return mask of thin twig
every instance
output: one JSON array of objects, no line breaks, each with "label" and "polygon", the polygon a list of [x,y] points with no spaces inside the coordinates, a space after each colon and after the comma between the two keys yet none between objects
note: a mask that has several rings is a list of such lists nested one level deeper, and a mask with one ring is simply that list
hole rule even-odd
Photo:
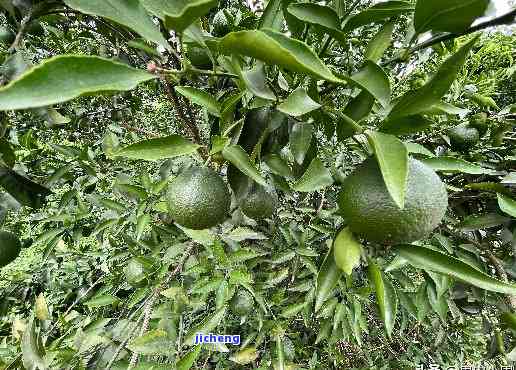
[{"label": "thin twig", "polygon": [[14,51],[18,46],[18,45],[22,39],[22,37],[27,25],[31,18],[32,14],[32,8],[27,14],[21,21],[15,39],[10,47],[8,48],[7,52],[10,53]]},{"label": "thin twig", "polygon": [[[192,243],[184,254],[174,270],[170,272],[167,277],[159,286],[155,288],[150,298],[145,305],[144,309],[143,322],[141,330],[139,335],[142,336],[148,329],[150,321],[150,318],[155,301],[157,300],[161,292],[170,282],[174,276],[180,272],[184,263],[189,256],[194,247]],[[134,352],[129,363],[128,370],[131,370],[136,364],[138,360],[138,353]]]}]

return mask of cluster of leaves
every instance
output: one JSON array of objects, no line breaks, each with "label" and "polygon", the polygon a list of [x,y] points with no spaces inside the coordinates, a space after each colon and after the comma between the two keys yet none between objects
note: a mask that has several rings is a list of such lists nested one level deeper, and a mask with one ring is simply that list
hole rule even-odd
[{"label": "cluster of leaves", "polygon": [[[20,258],[0,271],[0,368],[178,368],[312,368],[399,369],[434,363],[450,366],[478,362],[493,364],[516,360],[513,332],[516,328],[516,286],[507,280],[516,276],[513,250],[516,244],[514,56],[514,37],[497,34],[486,36],[473,35],[483,24],[472,26],[488,9],[489,1],[392,0],[373,5],[366,1],[300,2],[272,0],[257,14],[241,2],[130,0],[0,1],[5,31],[12,33],[2,53],[0,100],[0,224],[20,235],[25,247]],[[445,220],[429,239],[389,249],[358,238],[350,232],[336,205],[336,195],[345,176],[370,155],[375,155],[391,198],[403,209],[409,154],[439,172],[449,189],[449,207]],[[184,167],[204,162],[226,177],[234,195],[229,220],[212,230],[188,230],[169,218],[164,195],[169,180]],[[280,193],[281,207],[271,219],[258,222],[245,217],[238,207],[238,184],[249,178]],[[449,128],[472,122],[479,113],[485,114],[485,127],[468,149],[454,147]],[[241,335],[239,348],[218,344],[191,347],[195,334],[212,332]],[[241,291],[251,295],[254,307],[244,307],[235,299]],[[514,18],[514,11],[483,26],[510,24]],[[416,43],[430,32],[431,40]]]}]

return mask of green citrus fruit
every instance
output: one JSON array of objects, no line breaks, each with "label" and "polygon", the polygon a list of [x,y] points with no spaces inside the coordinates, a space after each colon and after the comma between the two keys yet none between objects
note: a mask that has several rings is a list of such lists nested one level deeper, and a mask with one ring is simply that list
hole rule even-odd
[{"label": "green citrus fruit", "polygon": [[443,218],[447,208],[448,201],[446,188],[436,173],[429,167],[414,159],[409,159],[409,169],[406,187],[405,204],[404,209],[399,209],[388,192],[379,167],[374,157],[365,160],[358,168],[344,180],[338,200],[339,207],[348,224],[350,230],[368,240],[384,244],[394,244],[407,243],[424,238],[436,228]]},{"label": "green citrus fruit", "polygon": [[15,38],[15,34],[8,29],[8,28],[0,26],[0,43],[2,43],[8,45],[12,44]]},{"label": "green citrus fruit", "polygon": [[469,125],[472,127],[477,129],[479,133],[480,137],[486,134],[488,127],[488,117],[486,113],[482,112],[475,115],[470,118]]},{"label": "green citrus fruit", "polygon": [[208,54],[204,48],[193,45],[187,47],[186,54],[192,65],[193,66],[200,69],[212,69],[212,62]]},{"label": "green citrus fruit", "polygon": [[230,304],[230,308],[232,312],[236,315],[242,316],[247,314],[254,306],[254,300],[252,295],[246,290],[241,289],[236,292],[231,300]]},{"label": "green citrus fruit", "polygon": [[450,140],[451,147],[455,150],[463,151],[468,149],[474,146],[479,140],[479,131],[475,128],[466,123],[463,123],[458,125],[451,129],[448,133]]},{"label": "green citrus fruit", "polygon": [[212,22],[213,26],[213,35],[217,37],[222,37],[231,32],[231,25],[230,21],[223,10],[219,10],[215,15]]},{"label": "green citrus fruit", "polygon": [[17,258],[20,253],[22,245],[19,239],[13,234],[9,232],[4,231],[0,231],[0,268],[7,265]]},{"label": "green citrus fruit", "polygon": [[263,219],[272,216],[277,207],[278,198],[275,192],[269,191],[262,186],[255,183],[253,183],[245,196],[244,196],[240,205],[242,212],[248,217],[255,220]]},{"label": "green citrus fruit", "polygon": [[167,194],[167,201],[169,210],[169,214],[175,222],[187,228],[197,230],[209,228],[217,225],[223,222],[228,215],[231,201],[229,191],[226,185],[220,176],[211,169],[204,167],[193,167],[183,171],[174,179],[169,183]]}]

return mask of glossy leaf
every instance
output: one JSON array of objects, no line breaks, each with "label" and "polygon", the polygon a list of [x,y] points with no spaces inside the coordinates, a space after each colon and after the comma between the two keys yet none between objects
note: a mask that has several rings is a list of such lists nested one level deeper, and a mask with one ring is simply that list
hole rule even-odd
[{"label": "glossy leaf", "polygon": [[220,118],[221,110],[221,106],[219,102],[210,94],[203,90],[192,87],[186,86],[176,86],[175,89],[178,93],[182,95],[194,103],[200,105],[204,107],[212,114]]},{"label": "glossy leaf", "polygon": [[396,248],[397,252],[411,264],[416,267],[448,275],[452,277],[485,290],[514,295],[516,294],[516,285],[511,283],[506,283],[492,277],[464,262],[454,257],[425,247],[413,245],[403,245]]},{"label": "glossy leaf", "polygon": [[248,154],[238,145],[233,145],[227,147],[223,149],[222,154],[224,158],[230,162],[236,167],[244,174],[252,179],[259,184],[263,186],[268,186],[266,181],[251,161]]},{"label": "glossy leaf", "polygon": [[423,146],[419,144],[410,142],[404,142],[405,147],[406,146],[409,153],[413,153],[423,155],[429,157],[435,157],[435,155],[430,151]]},{"label": "glossy leaf", "polygon": [[343,114],[347,116],[357,122],[363,119],[368,116],[372,109],[374,104],[374,98],[372,94],[365,90],[363,90],[348,103],[344,109]]},{"label": "glossy leaf", "polygon": [[318,312],[321,308],[323,304],[329,297],[331,293],[337,284],[342,274],[342,270],[336,265],[334,257],[333,246],[328,252],[318,273],[317,280],[316,290],[315,307],[315,312]]},{"label": "glossy leaf", "polygon": [[377,300],[379,307],[380,315],[385,325],[386,333],[390,338],[394,327],[396,318],[398,302],[396,292],[389,279],[381,272],[376,264],[371,261],[370,260],[368,270],[368,276],[370,281],[374,286]]},{"label": "glossy leaf", "polygon": [[280,156],[276,154],[271,154],[264,157],[263,159],[265,163],[269,168],[271,172],[277,175],[289,178],[292,177],[292,171],[285,160]]},{"label": "glossy leaf", "polygon": [[290,150],[295,160],[298,164],[302,164],[305,158],[305,156],[310,146],[314,129],[313,125],[310,123],[299,122],[294,124],[290,136]]},{"label": "glossy leaf", "polygon": [[287,11],[299,20],[314,26],[333,36],[337,40],[344,43],[346,40],[345,34],[341,30],[341,22],[336,12],[331,7],[312,3],[293,3],[288,6]]},{"label": "glossy leaf", "polygon": [[187,370],[191,369],[197,359],[198,358],[202,348],[203,347],[199,345],[185,355],[176,363],[175,368],[177,370]]},{"label": "glossy leaf", "polygon": [[259,354],[256,348],[252,347],[246,347],[246,348],[236,353],[232,356],[229,359],[229,360],[241,365],[245,365],[255,361],[259,356]]},{"label": "glossy leaf", "polygon": [[342,142],[346,139],[359,133],[363,132],[363,128],[350,117],[343,113],[337,112],[337,116],[336,129],[337,137],[340,142]]},{"label": "glossy leaf", "polygon": [[2,167],[0,167],[0,188],[2,188],[6,191],[21,204],[33,208],[38,208],[42,206],[47,195],[51,193],[49,189],[38,184],[25,177],[20,175],[13,170]]},{"label": "glossy leaf", "polygon": [[169,47],[167,42],[156,25],[153,23],[152,19],[145,9],[138,0],[64,0],[65,4],[74,9],[83,13],[103,17],[127,27],[133,30],[143,37],[165,47]]},{"label": "glossy leaf", "polygon": [[292,187],[295,191],[304,192],[310,192],[322,189],[329,186],[333,184],[333,178],[329,170],[327,169],[319,158],[314,158],[305,173],[296,182]]},{"label": "glossy leaf", "polygon": [[500,209],[505,213],[513,217],[514,218],[516,218],[516,200],[513,199],[505,195],[501,194],[497,194],[498,204]]},{"label": "glossy leaf", "polygon": [[380,131],[386,133],[396,135],[406,135],[423,131],[429,128],[434,122],[427,118],[421,115],[413,115],[409,116],[405,116],[387,120],[382,123],[380,127]]},{"label": "glossy leaf", "polygon": [[[46,106],[67,101],[83,95],[90,95],[96,93],[104,93],[110,91],[127,91],[133,89],[140,83],[155,78],[155,76],[145,71],[136,69],[114,61],[93,56],[64,55],[49,58],[0,89],[0,110],[15,110]],[[95,73],[90,72],[95,69]]]},{"label": "glossy leaf", "polygon": [[418,0],[416,4],[414,18],[414,26],[416,33],[422,33],[427,31],[440,32],[462,33],[470,27],[474,20],[484,15],[489,5],[490,0]]},{"label": "glossy leaf", "polygon": [[465,62],[466,58],[479,37],[475,37],[442,64],[439,69],[429,82],[422,87],[416,90],[410,91],[400,98],[389,114],[390,119],[398,117],[414,115],[423,112],[432,106],[440,102],[442,97],[446,94]]},{"label": "glossy leaf", "polygon": [[375,63],[376,63],[380,60],[384,53],[391,44],[392,40],[392,35],[394,30],[395,24],[394,22],[387,22],[378,32],[371,40],[368,44],[365,53],[365,58]]},{"label": "glossy leaf", "polygon": [[363,247],[357,240],[351,231],[346,227],[339,232],[334,241],[333,249],[335,262],[338,267],[348,275],[351,275],[354,268],[360,264],[360,258],[362,253]]},{"label": "glossy leaf", "polygon": [[385,107],[389,105],[391,91],[389,79],[384,70],[379,66],[371,61],[367,60],[360,71],[348,77],[342,76],[342,78],[355,85],[367,91]]},{"label": "glossy leaf", "polygon": [[195,335],[198,333],[202,333],[206,334],[210,333],[214,329],[215,329],[225,316],[227,307],[225,306],[215,311],[213,314],[207,316],[203,321],[188,331],[185,337],[184,342],[186,345],[190,345],[194,344]]},{"label": "glossy leaf", "polygon": [[461,159],[450,157],[436,157],[434,158],[425,159],[423,162],[434,169],[435,171],[452,172],[459,172],[471,174],[491,174],[495,172],[489,169],[483,168],[479,166]]},{"label": "glossy leaf", "polygon": [[245,83],[248,90],[256,96],[268,100],[276,100],[276,97],[273,92],[267,84],[267,79],[265,73],[264,68],[262,64],[258,64],[251,69],[247,71],[242,71],[242,78]]},{"label": "glossy leaf", "polygon": [[344,27],[344,31],[347,32],[364,25],[377,22],[396,16],[413,11],[414,7],[410,2],[393,0],[394,1],[388,1],[377,4],[351,17],[346,23]]},{"label": "glossy leaf", "polygon": [[511,220],[507,217],[503,216],[496,213],[485,213],[487,214],[475,215],[471,215],[467,217],[461,222],[459,223],[458,228],[465,231],[470,231],[495,227],[505,223],[507,223]]},{"label": "glossy leaf", "polygon": [[259,25],[259,29],[271,29],[277,31],[281,31],[282,26],[283,22],[283,15],[281,6],[282,4],[282,0],[269,0],[267,5],[260,19]]},{"label": "glossy leaf", "polygon": [[[218,0],[191,0],[187,1],[167,1],[167,8],[163,10],[165,25],[168,29],[172,29],[179,33],[183,32],[187,28],[194,23],[197,19],[206,14],[213,8],[217,6]],[[150,0],[145,0],[143,1],[147,2]],[[152,1],[156,3],[156,0]]]},{"label": "glossy leaf", "polygon": [[194,153],[199,147],[199,145],[191,143],[190,141],[179,135],[172,135],[167,137],[144,140],[130,145],[114,153],[114,156],[119,156],[131,159],[140,159],[153,161],[185,155]]},{"label": "glossy leaf", "polygon": [[385,183],[388,191],[392,198],[399,208],[403,209],[405,201],[405,193],[408,174],[408,151],[405,145],[398,139],[394,136],[377,132],[368,131],[366,134],[370,143],[373,148]]},{"label": "glossy leaf", "polygon": [[166,331],[162,329],[156,329],[148,332],[139,337],[134,338],[129,342],[127,346],[131,351],[142,354],[149,355],[166,355],[170,353],[170,348],[173,343],[169,339]]},{"label": "glossy leaf", "polygon": [[269,30],[259,31],[249,31],[231,32],[223,38],[219,45],[220,52],[227,55],[234,54],[238,54],[255,58],[263,61],[268,64],[281,66],[292,71],[311,75],[315,77],[337,83],[342,82],[330,70],[305,43],[288,37],[280,33]]},{"label": "glossy leaf", "polygon": [[50,319],[50,315],[48,310],[48,306],[45,297],[43,293],[40,293],[36,299],[35,304],[35,313],[37,318],[42,321]]},{"label": "glossy leaf", "polygon": [[94,308],[108,306],[119,301],[120,300],[116,297],[111,295],[103,295],[99,296],[96,296],[92,298],[86,302],[84,304],[90,308]]},{"label": "glossy leaf", "polygon": [[307,93],[304,88],[298,88],[292,92],[284,102],[277,106],[278,110],[286,114],[296,117],[301,116],[312,111],[317,109],[321,107],[321,105],[313,100]]}]

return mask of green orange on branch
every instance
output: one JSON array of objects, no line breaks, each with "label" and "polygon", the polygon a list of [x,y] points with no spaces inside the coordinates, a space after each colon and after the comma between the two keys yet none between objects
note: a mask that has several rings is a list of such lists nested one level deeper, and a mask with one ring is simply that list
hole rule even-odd
[{"label": "green orange on branch", "polygon": [[198,230],[210,228],[220,224],[225,220],[228,215],[231,201],[228,188],[220,176],[212,170],[206,167],[192,167],[182,171],[179,175],[170,182],[166,197],[170,215],[172,219],[180,225],[190,229]]},{"label": "green orange on branch", "polygon": [[404,208],[400,209],[392,199],[386,187],[379,167],[375,158],[371,157],[358,166],[353,173],[343,181],[338,203],[342,214],[347,222],[351,231],[370,241],[391,245],[403,243],[409,243],[427,237],[439,224],[443,218],[447,208],[448,200],[446,187],[435,172],[428,166],[414,159],[409,159],[409,165]]},{"label": "green orange on branch", "polygon": [[253,183],[247,193],[244,197],[240,205],[242,212],[248,217],[255,220],[258,220],[271,217],[274,213],[277,207],[278,200],[277,195],[274,191],[270,191],[264,187],[255,183]]},{"label": "green orange on branch", "polygon": [[451,146],[454,150],[463,151],[467,150],[474,146],[479,140],[480,136],[479,131],[475,128],[466,123],[463,123],[456,126],[449,131],[448,134],[450,141]]}]

